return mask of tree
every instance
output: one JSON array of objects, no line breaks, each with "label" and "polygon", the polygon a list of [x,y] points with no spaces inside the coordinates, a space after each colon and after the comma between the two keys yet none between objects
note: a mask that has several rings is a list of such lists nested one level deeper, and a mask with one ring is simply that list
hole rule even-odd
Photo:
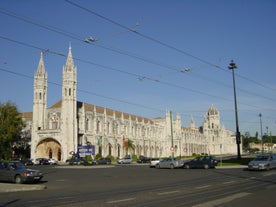
[{"label": "tree", "polygon": [[132,140],[128,139],[125,141],[125,144],[126,154],[128,154],[128,151],[129,149],[134,150],[135,148]]},{"label": "tree", "polygon": [[18,113],[17,107],[13,104],[9,102],[2,104],[0,101],[0,159],[8,159],[12,158],[13,153],[15,145],[16,142],[20,140],[21,134],[21,132],[24,126],[24,124],[19,112]]}]

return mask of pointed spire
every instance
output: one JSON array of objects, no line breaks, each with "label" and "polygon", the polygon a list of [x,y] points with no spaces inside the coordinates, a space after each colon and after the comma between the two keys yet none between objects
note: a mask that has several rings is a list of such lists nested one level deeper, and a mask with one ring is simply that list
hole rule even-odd
[{"label": "pointed spire", "polygon": [[37,74],[42,75],[45,73],[44,61],[43,58],[43,52],[41,52],[40,58],[37,71]]},{"label": "pointed spire", "polygon": [[65,69],[70,71],[74,69],[74,63],[72,53],[72,48],[70,43],[69,48],[66,64],[65,67]]}]

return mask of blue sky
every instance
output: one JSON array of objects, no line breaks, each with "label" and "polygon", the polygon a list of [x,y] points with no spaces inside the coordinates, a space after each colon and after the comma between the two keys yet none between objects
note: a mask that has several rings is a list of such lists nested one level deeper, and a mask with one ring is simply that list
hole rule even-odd
[{"label": "blue sky", "polygon": [[[268,132],[276,133],[276,91],[275,74],[276,64],[275,60],[276,48],[276,1],[272,0],[135,0],[130,1],[124,0],[72,0],[68,1],[58,0],[39,1],[33,0],[0,0],[0,102],[10,101],[16,104],[21,112],[32,111],[33,89],[33,75],[37,68],[41,50],[44,51],[45,68],[48,73],[48,107],[60,100],[62,71],[70,43],[77,68],[78,89],[77,100],[149,118],[164,117],[166,110],[172,110],[173,114],[180,113],[184,127],[188,125],[192,115],[197,126],[201,126],[205,114],[213,103],[220,112],[222,124],[229,129],[235,131],[235,119],[232,74],[227,68],[231,60],[234,60],[238,67],[235,71],[240,131],[243,135],[247,130],[252,135],[260,131],[260,112],[262,116],[263,133]],[[98,38],[96,42],[86,43],[82,40],[88,37]]]}]

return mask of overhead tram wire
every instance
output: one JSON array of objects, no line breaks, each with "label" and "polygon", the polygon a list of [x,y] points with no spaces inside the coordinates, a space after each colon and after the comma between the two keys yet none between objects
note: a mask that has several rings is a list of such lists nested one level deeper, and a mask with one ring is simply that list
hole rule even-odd
[{"label": "overhead tram wire", "polygon": [[[74,60],[88,64],[100,67],[105,69],[114,71],[129,75],[138,78],[142,78],[142,80],[147,80],[164,85],[176,88],[181,89],[197,94],[204,95],[210,97],[216,98],[220,100],[224,100],[230,102],[232,102],[232,100],[221,97],[211,94],[206,93],[196,90],[192,89],[179,85],[174,84],[169,82],[161,81],[160,80],[145,76],[133,73],[127,72],[123,70],[112,67],[106,66],[89,61],[78,58],[75,57]],[[64,57],[66,57],[63,53],[57,52],[39,47],[33,45],[10,39],[11,38],[4,37],[0,35],[0,38],[25,46],[29,47],[42,51],[47,51],[48,53]],[[241,104],[253,107],[259,109],[260,107],[252,105],[248,105],[250,104],[240,102],[240,104]]]},{"label": "overhead tram wire", "polygon": [[[60,29],[49,25],[45,25],[41,23],[37,22],[30,18],[25,16],[19,15],[11,11],[1,8],[0,9],[0,13],[19,19],[23,21],[37,26],[48,30],[54,32],[71,38],[79,41],[84,42],[83,38],[82,38],[77,35]],[[150,60],[140,56],[139,55],[124,51],[121,50],[110,46],[105,46],[101,44],[91,44],[91,45],[115,52],[124,55],[149,63],[153,64],[172,70],[176,72],[180,72],[182,71],[171,66],[165,65],[157,62],[153,60]],[[105,17],[83,7],[80,7],[80,8],[93,13],[94,14],[100,17],[129,31],[133,32],[133,29],[131,29]],[[65,55],[61,53],[57,53],[58,55],[65,56]],[[253,93],[251,92],[247,92],[247,93],[251,94]],[[267,98],[265,99],[271,100],[271,98]],[[77,4],[72,4],[78,7]],[[72,2],[66,1],[70,4]],[[255,83],[257,84],[256,80]],[[250,79],[247,80],[250,81]]]},{"label": "overhead tram wire", "polygon": [[[21,20],[26,22],[43,28],[59,34],[64,35],[77,40],[83,42],[83,38],[81,38],[77,35],[60,29],[49,25],[44,25],[41,23],[36,22],[33,20],[25,16],[21,16],[13,12],[9,11],[5,9],[0,8],[0,12],[1,12],[7,15]],[[104,45],[93,44],[91,45],[95,46],[121,54],[126,55],[130,57],[134,58],[153,64],[164,67],[168,69],[172,70],[176,72],[181,72],[181,70],[179,70],[170,66],[158,63],[155,61],[146,59],[146,58],[127,52],[111,47],[104,46]],[[155,79],[149,78],[146,79],[151,80],[153,80],[157,82],[159,82]],[[123,28],[128,29],[131,31],[132,31],[130,28],[123,26]],[[56,53],[58,55],[65,56],[64,54],[60,53]],[[270,100],[272,99],[270,98],[265,98]],[[51,51],[51,53],[55,53],[54,52]],[[44,50],[45,52],[45,49],[41,50],[43,51]],[[145,77],[147,76],[143,76],[141,77]],[[15,42],[17,41],[15,40],[14,40]]]},{"label": "overhead tram wire", "polygon": [[[225,72],[230,73],[228,70],[220,66],[203,59],[192,54],[177,48],[171,45],[156,39],[152,37],[139,32],[136,30],[134,30],[109,18],[89,9],[82,6],[74,2],[69,0],[66,0],[64,1],[78,8],[88,12],[111,23],[129,31],[139,36],[156,43],[163,46],[171,49],[187,56],[206,64],[218,69],[219,69]],[[236,75],[236,76],[260,86],[264,88],[276,91],[276,89],[271,87],[269,87],[256,81],[250,79],[244,76],[237,74]]]},{"label": "overhead tram wire", "polygon": [[[155,111],[158,112],[164,112],[164,110],[159,109],[151,107],[146,106],[141,104],[134,103],[127,101],[123,100],[108,96],[106,96],[89,91],[81,89],[78,88],[77,91],[82,93],[91,95],[102,98],[126,104],[135,106],[149,110]],[[1,71],[15,75],[26,78],[31,79],[33,80],[33,76],[27,75],[22,73],[16,72],[0,67],[0,71]],[[62,86],[61,84],[50,81],[47,82],[50,84],[55,85],[59,87],[63,87]],[[190,114],[191,113],[186,113],[182,112],[181,114],[184,116],[189,116]],[[199,116],[193,115],[193,117],[200,118],[202,118],[202,116]],[[248,123],[250,122],[246,122],[244,123]],[[204,112],[203,110],[202,112]]]},{"label": "overhead tram wire", "polygon": [[[28,17],[20,15],[8,10],[4,9],[0,7],[0,13],[10,16],[33,25],[40,27],[49,31],[54,32],[59,34],[76,40],[81,42],[85,42],[83,38],[78,35],[72,33],[67,31],[65,31],[56,27],[38,22]],[[160,66],[167,69],[171,70],[175,72],[180,72],[180,70],[175,67],[166,65],[162,63],[157,62],[157,61],[146,58],[130,52],[128,51],[124,51],[120,49],[110,46],[106,46],[102,44],[96,43],[98,44],[88,44],[97,47],[114,52],[123,55],[137,59],[142,61],[145,62]]]},{"label": "overhead tram wire", "polygon": [[[164,110],[158,109],[154,107],[150,107],[140,104],[127,101],[123,100],[108,96],[101,95],[93,92],[81,89],[77,89],[78,92],[82,92],[83,93],[92,95],[103,98],[115,101],[126,104],[139,107],[150,110],[158,112],[164,112]],[[15,75],[27,78],[33,80],[33,76],[27,75],[22,73],[16,72],[0,67],[0,71],[1,71]],[[47,82],[50,84],[55,85],[61,87],[63,86],[61,84],[50,81]]]}]

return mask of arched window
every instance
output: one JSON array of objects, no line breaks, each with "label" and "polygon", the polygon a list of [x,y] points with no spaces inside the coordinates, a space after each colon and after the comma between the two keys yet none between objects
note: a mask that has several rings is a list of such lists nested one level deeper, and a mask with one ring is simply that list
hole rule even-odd
[{"label": "arched window", "polygon": [[96,133],[99,133],[100,131],[100,121],[98,119],[96,127]]},{"label": "arched window", "polygon": [[112,152],[112,148],[111,144],[109,144],[108,149],[109,154],[111,157]]},{"label": "arched window", "polygon": [[58,161],[62,160],[61,159],[61,149],[59,147],[58,152]]},{"label": "arched window", "polygon": [[89,121],[88,117],[85,121],[85,129],[86,131],[89,130]]}]

